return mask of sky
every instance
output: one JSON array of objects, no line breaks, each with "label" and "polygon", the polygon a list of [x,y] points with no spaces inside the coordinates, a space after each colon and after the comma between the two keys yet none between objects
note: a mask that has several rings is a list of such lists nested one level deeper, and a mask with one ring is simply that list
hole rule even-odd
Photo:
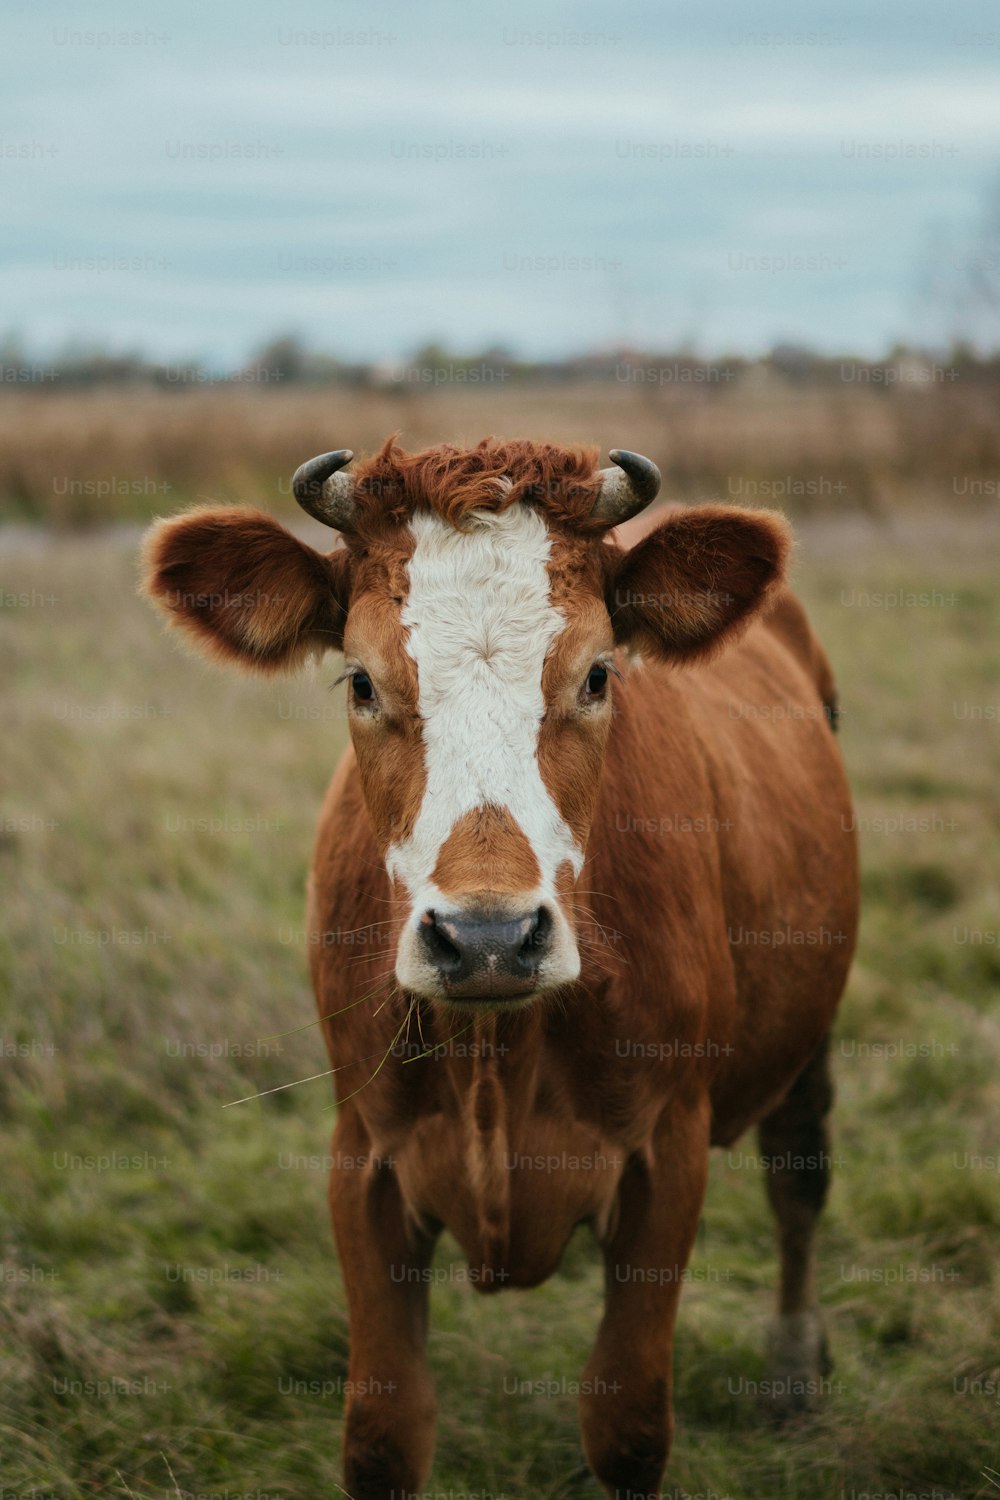
[{"label": "sky", "polygon": [[951,331],[938,288],[958,271],[1000,177],[1000,14],[993,3],[847,2],[834,10],[746,0],[478,5],[472,0],[294,0],[288,4],[41,3],[7,0],[0,80],[0,182],[3,198],[1,331],[16,330],[30,349],[50,353],[74,340],[230,368],[273,334],[292,332],[310,346],[350,360],[398,359],[430,339],[467,353],[495,343],[532,358],[621,345],[756,354],[781,341],[878,357],[895,340],[935,343]]}]

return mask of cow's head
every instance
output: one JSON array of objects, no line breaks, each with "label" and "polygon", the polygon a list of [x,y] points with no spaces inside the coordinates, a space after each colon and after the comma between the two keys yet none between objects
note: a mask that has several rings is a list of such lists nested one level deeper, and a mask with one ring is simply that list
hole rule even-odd
[{"label": "cow's head", "polygon": [[611,452],[616,467],[598,472],[595,454],[490,438],[471,451],[447,446],[409,455],[392,442],[348,475],[349,450],[328,454],[301,467],[292,484],[304,509],[341,533],[342,544],[327,555],[314,551],[265,514],[240,508],[198,510],[156,525],[147,544],[147,591],[207,651],[259,672],[281,671],[326,648],[343,650],[350,730],[371,822],[399,912],[395,976],[406,991],[438,1000],[516,1002],[574,981],[580,971],[575,904],[613,712],[613,679],[631,655],[690,662],[732,638],[763,605],[781,577],[788,537],[780,517],[715,506],[681,511],[624,552],[609,533],[654,498],[660,481],[656,466],[634,454]]}]

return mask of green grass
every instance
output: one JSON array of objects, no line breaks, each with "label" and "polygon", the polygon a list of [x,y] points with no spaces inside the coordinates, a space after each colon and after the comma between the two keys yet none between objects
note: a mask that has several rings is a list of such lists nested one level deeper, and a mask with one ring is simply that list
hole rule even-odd
[{"label": "green grass", "polygon": [[[215,673],[176,651],[135,593],[133,545],[95,536],[4,555],[4,591],[24,598],[0,612],[0,647],[7,677],[0,848],[5,895],[0,1062],[2,1309],[0,1316],[0,1495],[69,1500],[90,1496],[263,1495],[301,1500],[336,1494],[347,1335],[342,1289],[327,1222],[323,1162],[332,1120],[325,1080],[224,1111],[223,1103],[325,1068],[317,1030],[273,1038],[313,1019],[301,934],[304,878],[321,795],[346,734],[332,664],[314,678],[262,685]],[[803,535],[797,578],[835,662],[843,700],[843,739],[862,818],[865,902],[861,947],[836,1037],[835,1185],[821,1235],[820,1288],[837,1365],[823,1414],[776,1433],[740,1383],[758,1380],[777,1267],[760,1174],[718,1155],[677,1337],[677,1439],[666,1492],[765,1500],[822,1500],[898,1491],[966,1497],[1000,1495],[1000,1295],[997,1278],[1000,1172],[959,1163],[1000,1154],[1000,1059],[997,834],[1000,725],[960,707],[998,703],[1000,609],[995,584],[996,531],[857,531],[850,524]],[[453,1246],[440,1247],[431,1346],[441,1411],[432,1493],[594,1498],[597,1486],[581,1476],[574,1390],[599,1318],[601,1275],[594,1246],[579,1234],[558,1277],[537,1291],[484,1299],[448,1272]],[[844,602],[845,591],[940,590],[954,602],[891,608]],[[525,1396],[521,1383],[539,1381],[554,1393]]]}]

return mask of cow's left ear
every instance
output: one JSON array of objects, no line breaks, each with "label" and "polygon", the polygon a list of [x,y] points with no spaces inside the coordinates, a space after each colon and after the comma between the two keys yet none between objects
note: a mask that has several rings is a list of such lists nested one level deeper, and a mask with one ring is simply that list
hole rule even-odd
[{"label": "cow's left ear", "polygon": [[662,659],[688,661],[710,653],[736,638],[755,616],[765,610],[783,580],[791,539],[787,523],[779,513],[706,505],[678,513],[640,541],[618,561],[607,584],[607,604],[617,642],[627,648]]},{"label": "cow's left ear", "polygon": [[144,591],[193,644],[209,655],[253,671],[266,673],[294,669],[309,654],[342,647],[349,592],[350,556],[345,548],[325,556],[306,545],[266,514],[242,507],[198,509],[158,523],[149,531],[144,548]]}]

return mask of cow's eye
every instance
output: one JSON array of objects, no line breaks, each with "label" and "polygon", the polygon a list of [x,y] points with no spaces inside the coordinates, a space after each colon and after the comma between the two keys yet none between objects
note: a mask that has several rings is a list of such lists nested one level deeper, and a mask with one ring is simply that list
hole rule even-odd
[{"label": "cow's eye", "polygon": [[592,666],[587,679],[586,688],[588,695],[595,697],[600,696],[604,691],[607,685],[609,673],[606,667],[598,663]]},{"label": "cow's eye", "polygon": [[367,703],[374,700],[374,687],[368,675],[361,671],[355,671],[351,676],[352,687],[355,700],[362,703]]}]

